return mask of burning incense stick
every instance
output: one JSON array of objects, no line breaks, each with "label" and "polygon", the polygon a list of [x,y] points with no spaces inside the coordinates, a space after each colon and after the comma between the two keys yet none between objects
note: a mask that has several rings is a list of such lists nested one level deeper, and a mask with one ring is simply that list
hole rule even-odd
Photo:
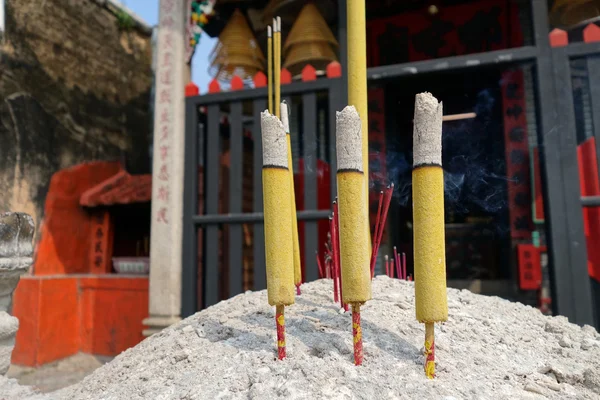
[{"label": "burning incense stick", "polygon": [[395,260],[393,257],[391,261],[390,259],[390,271],[389,277],[393,279],[394,278]]},{"label": "burning incense stick", "polygon": [[460,120],[467,119],[472,119],[477,117],[477,114],[473,112],[468,112],[470,113],[462,113],[458,114],[448,115],[442,117],[442,121],[445,122]]},{"label": "burning incense stick", "polygon": [[[442,122],[448,122],[466,119],[472,119],[477,117],[477,114],[473,112],[468,112],[470,113],[463,113],[446,115],[442,117]],[[414,119],[413,122],[414,124]]]},{"label": "burning incense stick", "polygon": [[275,113],[276,116],[281,119],[280,98],[280,92],[281,86],[280,82],[281,68],[281,17],[277,17],[273,19],[274,33],[273,37],[274,55],[274,74],[275,80],[274,85],[275,97],[274,101]]},{"label": "burning incense stick", "polygon": [[342,284],[343,288],[342,297],[343,302],[352,306],[353,320],[354,352],[355,365],[362,365],[362,332],[360,324],[360,306],[372,298],[370,268],[371,251],[370,246],[370,233],[368,215],[366,206],[368,193],[364,184],[365,174],[361,146],[363,140],[362,123],[358,113],[353,106],[348,106],[341,112],[337,112],[336,125],[337,177],[339,200],[339,228]]},{"label": "burning incense stick", "polygon": [[268,110],[271,115],[274,112],[273,107],[273,45],[272,30],[271,26],[268,26],[267,29],[268,36],[267,41],[267,49],[268,69],[267,73],[268,77]]},{"label": "burning incense stick", "polygon": [[292,215],[290,197],[290,185],[285,132],[279,119],[266,111],[261,114],[261,122],[263,153],[263,167],[262,176],[263,180],[265,255],[267,274],[267,283],[268,301],[271,306],[276,306],[276,316],[278,357],[282,360],[285,356],[285,335],[284,306],[294,304],[294,289],[292,231]]},{"label": "burning incense stick", "polygon": [[406,280],[407,280],[407,276],[406,261],[406,253],[403,252],[402,255],[403,275],[403,279]]},{"label": "burning incense stick", "polygon": [[[369,174],[368,117],[367,80],[366,9],[366,0],[347,0],[346,5],[347,46],[348,82],[348,105],[354,106],[357,113],[361,121],[361,132],[363,132],[361,143],[356,144],[362,149],[361,159],[363,178],[363,184],[368,195],[369,189]],[[370,225],[367,223],[365,235],[369,236],[369,241],[367,246],[371,252],[370,231]],[[369,212],[369,206],[367,201],[364,205],[367,216]]]},{"label": "burning incense stick", "polygon": [[435,355],[434,323],[447,320],[448,314],[445,261],[444,186],[442,163],[442,105],[429,93],[416,94],[414,121],[414,145],[413,154],[414,162],[412,175],[413,187],[413,218],[415,291],[416,317],[418,321],[425,324],[425,364],[424,369],[427,377],[433,379],[435,375]]}]

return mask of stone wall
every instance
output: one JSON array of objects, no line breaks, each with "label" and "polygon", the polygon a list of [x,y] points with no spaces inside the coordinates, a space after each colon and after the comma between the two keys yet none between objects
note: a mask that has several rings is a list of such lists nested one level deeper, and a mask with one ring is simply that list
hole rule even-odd
[{"label": "stone wall", "polygon": [[0,211],[22,211],[32,215],[38,227],[42,218],[45,199],[51,175],[59,170],[89,160],[118,160],[125,155],[128,170],[133,173],[149,172],[148,146],[151,137],[150,94],[152,82],[151,31],[138,25],[132,26],[123,22],[115,12],[98,0],[5,0],[6,24],[4,37],[0,42]]}]

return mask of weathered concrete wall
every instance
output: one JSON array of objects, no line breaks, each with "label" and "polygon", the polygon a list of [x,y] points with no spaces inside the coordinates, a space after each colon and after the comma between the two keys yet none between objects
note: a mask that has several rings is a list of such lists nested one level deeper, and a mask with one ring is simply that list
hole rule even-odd
[{"label": "weathered concrete wall", "polygon": [[149,172],[148,148],[151,135],[151,119],[149,114],[150,92],[152,81],[150,32],[135,28],[125,29],[115,14],[93,0],[6,0],[6,32],[0,46],[0,209],[26,212],[34,217],[37,226],[42,218],[45,197],[52,174],[60,169],[89,160],[116,160],[125,154],[129,171],[135,173]]}]

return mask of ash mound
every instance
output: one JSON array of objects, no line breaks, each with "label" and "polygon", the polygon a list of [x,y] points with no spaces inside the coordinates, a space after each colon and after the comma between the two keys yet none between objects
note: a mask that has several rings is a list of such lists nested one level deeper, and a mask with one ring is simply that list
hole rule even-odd
[{"label": "ash mound", "polygon": [[276,361],[276,334],[273,308],[267,304],[266,291],[245,293],[211,307],[146,340],[97,370],[78,384],[50,395],[54,399],[433,399],[600,399],[600,334],[591,326],[579,327],[570,323],[563,317],[546,317],[534,308],[494,297],[476,295],[464,290],[448,289],[449,321],[436,326],[436,348],[437,376],[435,380],[427,380],[423,371],[423,354],[424,326],[415,320],[413,284],[380,276],[373,280],[373,299],[361,308],[364,346],[364,366],[353,366],[351,313],[344,313],[332,302],[332,280],[322,280],[304,285],[295,305],[286,308],[287,360]]}]

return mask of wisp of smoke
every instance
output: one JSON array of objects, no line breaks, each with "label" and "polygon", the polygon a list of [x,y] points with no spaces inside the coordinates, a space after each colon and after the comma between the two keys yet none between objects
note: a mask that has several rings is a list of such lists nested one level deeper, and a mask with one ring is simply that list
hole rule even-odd
[{"label": "wisp of smoke", "polygon": [[[491,92],[483,89],[478,95],[474,109],[478,118],[443,124],[443,158],[445,203],[456,212],[464,214],[477,210],[494,215],[507,207],[506,183],[508,179],[504,176],[505,164],[502,149],[502,138],[500,127],[490,123],[495,100]],[[394,182],[396,188],[393,196],[399,205],[406,207],[411,196],[411,177],[412,154],[401,153],[387,147],[387,176],[378,177],[383,181]]]}]

